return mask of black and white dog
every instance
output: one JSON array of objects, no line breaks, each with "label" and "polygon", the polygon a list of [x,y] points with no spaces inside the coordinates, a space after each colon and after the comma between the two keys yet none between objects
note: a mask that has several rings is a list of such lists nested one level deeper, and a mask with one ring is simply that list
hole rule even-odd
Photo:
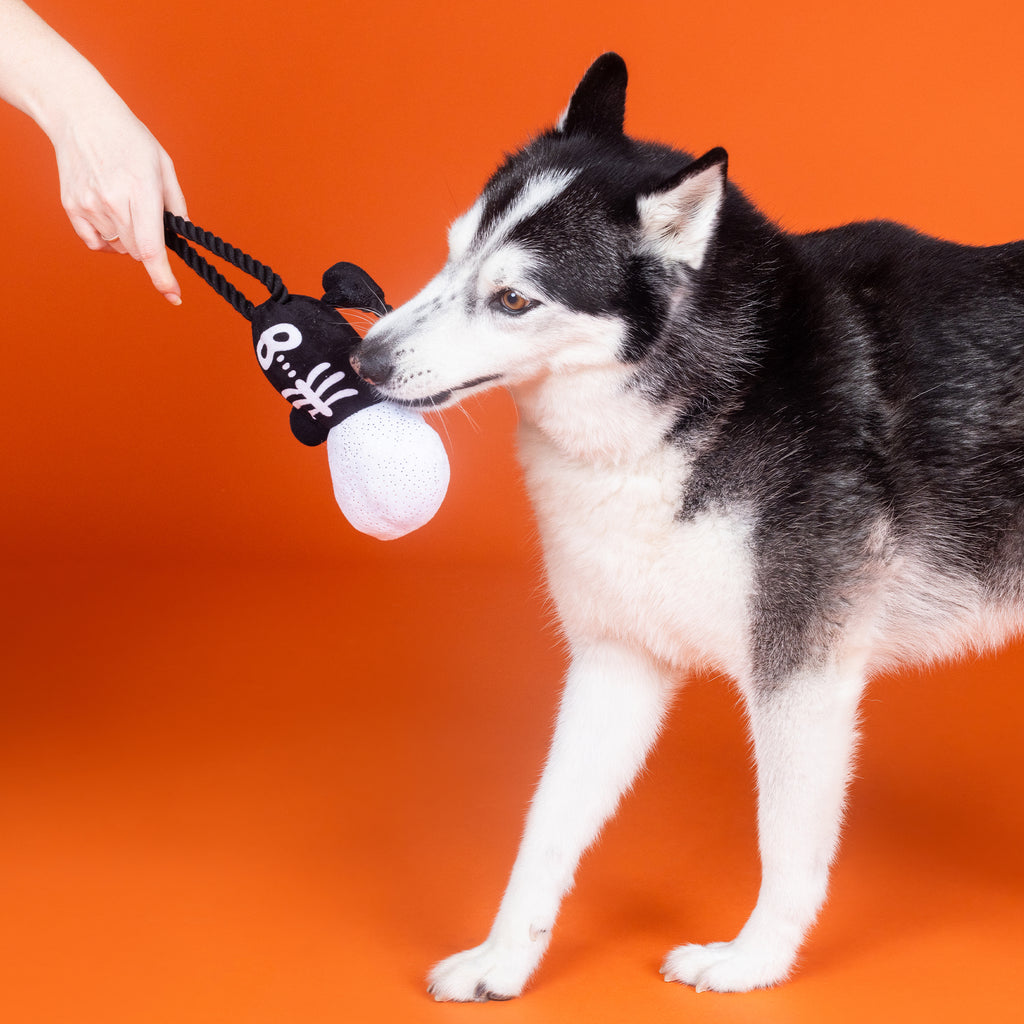
[{"label": "black and white dog", "polygon": [[511,388],[521,414],[521,458],[538,520],[549,581],[572,656],[551,749],[504,898],[486,942],[437,965],[429,981],[436,999],[507,999],[520,993],[542,956],[577,865],[641,767],[679,681],[696,666],[713,666],[734,678],[745,701],[756,755],[762,883],[756,907],[732,942],[681,946],[668,954],[662,974],[701,990],[742,991],[784,980],[824,900],[856,744],[859,698],[872,672],[996,643],[1024,621],[1024,242],[976,249],[933,239],[892,223],[862,223],[804,235],[787,234],[762,216],[726,177],[726,153],[718,148],[699,158],[623,134],[627,69],[610,53],[589,68],[557,126],[505,161],[474,206],[451,227],[449,262],[421,294],[377,323],[356,353],[358,368],[388,399],[418,408],[439,408],[495,384]]}]

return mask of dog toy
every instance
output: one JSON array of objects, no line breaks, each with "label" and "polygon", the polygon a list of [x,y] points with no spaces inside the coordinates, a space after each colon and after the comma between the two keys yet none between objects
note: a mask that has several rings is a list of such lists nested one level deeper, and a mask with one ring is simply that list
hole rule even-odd
[{"label": "dog toy", "polygon": [[[181,217],[165,213],[165,244],[251,323],[255,355],[266,378],[291,405],[290,424],[293,435],[306,446],[317,446],[325,442],[335,498],[347,520],[358,530],[382,540],[397,539],[431,520],[445,497],[450,474],[446,451],[438,435],[417,412],[382,400],[352,369],[348,356],[361,337],[337,309],[356,309],[378,315],[390,311],[380,287],[359,266],[344,262],[333,265],[323,274],[323,299],[289,293],[277,273],[239,250]],[[193,242],[258,280],[271,294],[260,306],[252,303],[188,243]]]}]

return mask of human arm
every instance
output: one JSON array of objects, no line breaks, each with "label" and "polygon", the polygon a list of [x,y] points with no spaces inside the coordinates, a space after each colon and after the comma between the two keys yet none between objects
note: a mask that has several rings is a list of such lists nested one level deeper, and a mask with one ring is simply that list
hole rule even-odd
[{"label": "human arm", "polygon": [[56,152],[62,203],[77,234],[92,250],[125,253],[143,263],[156,289],[174,304],[180,303],[180,289],[171,270],[164,242],[163,209],[187,217],[185,202],[169,155],[94,67],[20,0],[0,0],[0,97],[30,116],[49,137]]}]

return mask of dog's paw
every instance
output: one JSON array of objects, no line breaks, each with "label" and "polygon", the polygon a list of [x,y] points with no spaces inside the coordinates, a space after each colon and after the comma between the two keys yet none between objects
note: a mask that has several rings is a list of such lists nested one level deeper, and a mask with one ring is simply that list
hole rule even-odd
[{"label": "dog's paw", "polygon": [[665,959],[661,972],[666,981],[691,985],[698,991],[743,992],[775,985],[785,980],[791,971],[793,958],[790,954],[755,945],[738,938],[730,942],[721,942],[704,945],[684,945],[672,950]]},{"label": "dog's paw", "polygon": [[428,977],[428,991],[437,1001],[483,1002],[491,1000],[509,1000],[519,996],[540,959],[546,943],[533,940],[527,945],[500,944],[489,940],[480,946],[457,954],[437,964]]}]

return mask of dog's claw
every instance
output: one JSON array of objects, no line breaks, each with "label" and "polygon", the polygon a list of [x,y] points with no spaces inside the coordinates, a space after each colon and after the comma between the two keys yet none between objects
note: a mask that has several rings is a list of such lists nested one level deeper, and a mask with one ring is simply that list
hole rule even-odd
[{"label": "dog's claw", "polygon": [[476,986],[474,994],[475,1000],[480,1002],[493,1001],[508,1001],[515,998],[513,995],[499,994],[487,988],[487,986],[482,982]]},{"label": "dog's claw", "polygon": [[787,952],[781,942],[768,945],[768,949],[734,939],[732,942],[680,946],[669,953],[661,969],[666,981],[692,986],[696,992],[743,992],[772,986],[787,978],[792,966],[794,951]]},{"label": "dog's claw", "polygon": [[482,945],[451,957],[435,966],[428,979],[428,991],[437,1001],[477,1002],[506,1001],[517,998],[540,959],[545,943],[541,940],[508,944],[489,940]]}]

